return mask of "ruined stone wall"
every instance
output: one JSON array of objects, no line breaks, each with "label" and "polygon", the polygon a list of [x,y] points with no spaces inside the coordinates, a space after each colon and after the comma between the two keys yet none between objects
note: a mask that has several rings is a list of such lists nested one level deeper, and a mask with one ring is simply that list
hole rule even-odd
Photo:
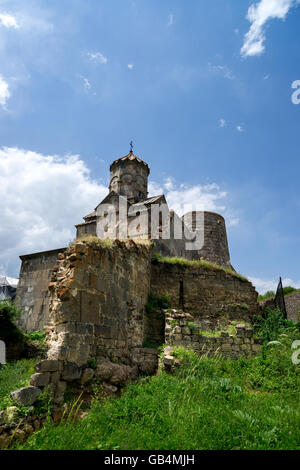
[{"label": "ruined stone wall", "polygon": [[52,269],[56,262],[58,254],[66,249],[62,248],[60,249],[37,253],[31,255],[19,256],[22,262],[20,272],[20,278],[17,290],[16,300],[22,310],[22,314],[17,322],[19,327],[26,332],[34,330],[42,330],[44,326],[48,323],[49,317],[49,302],[50,294],[48,288],[51,276]]},{"label": "ruined stone wall", "polygon": [[80,367],[92,359],[101,357],[114,361],[132,365],[144,362],[143,337],[144,312],[148,297],[150,286],[151,258],[151,243],[146,241],[142,243],[136,243],[131,240],[124,242],[117,241],[109,242],[112,246],[106,246],[100,241],[77,242],[62,255],[54,268],[50,285],[51,294],[50,313],[50,325],[48,329],[48,341],[50,348],[47,358],[76,363]]},{"label": "ruined stone wall", "polygon": [[174,310],[166,313],[166,327],[165,332],[166,344],[169,346],[182,346],[192,350],[200,354],[211,356],[218,354],[222,355],[226,357],[235,358],[242,356],[246,357],[250,357],[258,353],[261,347],[261,340],[255,340],[253,334],[253,329],[245,324],[237,324],[235,328],[235,334],[229,334],[228,332],[217,330],[213,331],[203,332],[201,327],[190,314],[187,315]]},{"label": "ruined stone wall", "polygon": [[207,319],[212,323],[223,317],[228,318],[247,321],[251,321],[253,315],[259,313],[259,308],[257,302],[257,293],[251,283],[221,269],[207,268],[197,263],[183,264],[174,264],[166,262],[155,261],[152,263],[151,286],[151,292],[160,295],[169,294],[172,308],[180,308],[198,318]]},{"label": "ruined stone wall", "polygon": [[92,222],[87,222],[80,224],[76,225],[76,238],[79,239],[83,237],[90,236],[96,236],[96,221],[90,221]]},{"label": "ruined stone wall", "polygon": [[296,292],[285,296],[285,300],[287,315],[288,319],[293,321],[296,322],[300,322],[300,292]]}]

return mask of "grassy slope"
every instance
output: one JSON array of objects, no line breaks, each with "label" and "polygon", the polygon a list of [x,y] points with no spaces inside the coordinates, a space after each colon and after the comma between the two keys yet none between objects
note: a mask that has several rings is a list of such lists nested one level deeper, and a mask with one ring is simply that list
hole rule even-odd
[{"label": "grassy slope", "polygon": [[178,349],[177,355],[185,360],[186,365],[172,377],[164,373],[129,386],[120,398],[100,403],[95,401],[88,417],[77,424],[71,423],[64,423],[57,427],[50,424],[34,435],[29,440],[22,448],[29,449],[166,449],[300,449],[300,379],[299,366],[295,366],[291,360],[291,349],[292,337],[282,336],[280,339],[284,346],[269,346],[266,352],[255,358],[247,360],[242,358],[237,361],[232,360],[199,358],[193,353]]},{"label": "grassy slope", "polygon": [[12,401],[9,396],[11,392],[17,389],[28,385],[30,377],[34,372],[35,359],[31,359],[29,360],[21,360],[16,362],[10,363],[0,367],[0,410],[2,410],[9,406],[13,405]]}]

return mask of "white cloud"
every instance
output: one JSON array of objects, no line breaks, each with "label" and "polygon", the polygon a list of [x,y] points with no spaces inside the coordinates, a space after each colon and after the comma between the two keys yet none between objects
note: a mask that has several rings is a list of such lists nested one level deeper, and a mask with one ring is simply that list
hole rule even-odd
[{"label": "white cloud", "polygon": [[169,208],[174,210],[180,216],[192,210],[224,212],[226,208],[222,205],[222,201],[227,195],[227,193],[221,190],[217,184],[199,185],[191,186],[184,184],[176,185],[176,182],[171,178],[167,178],[162,185],[152,182],[149,185],[149,197],[164,193],[168,202]]},{"label": "white cloud", "polygon": [[250,21],[251,25],[250,29],[245,36],[243,45],[241,49],[241,54],[243,57],[259,55],[263,53],[265,49],[264,43],[266,39],[265,32],[265,25],[270,20],[276,18],[284,20],[292,7],[297,6],[300,2],[300,0],[260,0],[260,2],[252,5],[248,8],[247,19]]},{"label": "white cloud", "polygon": [[1,148],[0,153],[0,196],[1,204],[0,247],[0,262],[1,274],[17,277],[19,266],[18,255],[62,247],[75,237],[74,224],[81,222],[83,216],[91,212],[96,206],[107,194],[107,188],[93,180],[88,169],[83,161],[77,156],[60,157],[56,156],[45,156],[37,153],[15,148]]},{"label": "white cloud", "polygon": [[[268,291],[274,291],[276,292],[279,281],[274,279],[270,280],[263,279],[255,277],[249,277],[250,282],[254,285],[259,293],[263,295],[264,294]],[[294,281],[291,279],[287,278],[282,280],[283,284],[284,287],[289,286],[291,286],[295,288],[300,288],[300,281]]]},{"label": "white cloud", "polygon": [[[46,156],[35,152],[14,148],[1,148],[0,153],[0,195],[1,205],[0,216],[1,220],[0,231],[0,274],[17,277],[19,273],[19,255],[62,247],[75,237],[75,231],[74,224],[81,222],[83,216],[91,212],[96,206],[108,193],[107,187],[93,180],[89,170],[83,161],[77,156]],[[201,210],[214,211],[225,215],[228,226],[236,225],[238,220],[225,205],[227,193],[216,184],[198,185],[192,186],[185,184],[178,184],[174,179],[169,177],[161,184],[150,182],[149,187],[150,196],[165,193],[170,208],[176,211],[180,216],[192,210]]]},{"label": "white cloud", "polygon": [[92,87],[88,79],[84,77],[83,78],[84,87],[85,91],[89,91]]},{"label": "white cloud", "polygon": [[107,57],[106,57],[100,52],[93,53],[89,52],[88,55],[89,59],[93,62],[99,64],[107,64],[108,60]]},{"label": "white cloud", "polygon": [[174,23],[174,16],[171,12],[168,17],[167,27],[171,27]]},{"label": "white cloud", "polygon": [[226,123],[225,119],[221,118],[219,121],[219,128],[223,128],[226,127]]},{"label": "white cloud", "polygon": [[16,29],[20,27],[19,26],[15,17],[11,15],[6,13],[2,13],[1,15],[0,13],[0,25],[1,25],[7,28],[12,28]]},{"label": "white cloud", "polygon": [[244,132],[244,129],[242,125],[238,125],[236,129],[237,129],[237,131],[241,133]]},{"label": "white cloud", "polygon": [[226,78],[230,80],[234,80],[236,78],[232,71],[231,71],[227,65],[213,65],[210,63],[209,62],[209,66],[211,70],[215,72],[220,73]]},{"label": "white cloud", "polygon": [[132,70],[134,68],[134,64],[129,64],[127,65],[128,69]]},{"label": "white cloud", "polygon": [[3,79],[1,75],[0,76],[0,107],[1,105],[4,109],[5,108],[7,101],[10,97],[11,96],[10,93],[8,83]]}]

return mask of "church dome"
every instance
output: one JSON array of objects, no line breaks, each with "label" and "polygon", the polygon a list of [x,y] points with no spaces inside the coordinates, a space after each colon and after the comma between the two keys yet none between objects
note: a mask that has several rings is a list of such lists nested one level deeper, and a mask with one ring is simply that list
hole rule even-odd
[{"label": "church dome", "polygon": [[149,175],[150,171],[148,164],[138,157],[139,156],[134,155],[132,149],[127,155],[118,159],[117,159],[111,164],[110,169],[111,171],[114,167],[114,166],[124,162],[135,162],[143,165],[147,168],[148,172]]}]

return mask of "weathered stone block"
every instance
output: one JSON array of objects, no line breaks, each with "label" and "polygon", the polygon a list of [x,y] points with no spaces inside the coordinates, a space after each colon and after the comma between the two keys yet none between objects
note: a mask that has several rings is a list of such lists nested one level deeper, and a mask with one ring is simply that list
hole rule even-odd
[{"label": "weathered stone block", "polygon": [[64,367],[62,374],[62,379],[65,381],[70,382],[75,380],[79,380],[81,376],[82,371],[80,367],[75,363],[69,362],[67,362]]},{"label": "weathered stone block", "polygon": [[93,369],[87,368],[86,370],[85,368],[81,376],[80,381],[81,384],[85,384],[91,380],[94,376],[95,372]]},{"label": "weathered stone block", "polygon": [[29,406],[33,404],[41,393],[41,391],[39,388],[32,386],[27,386],[29,387],[24,387],[19,389],[14,392],[11,393],[11,398],[20,405]]},{"label": "weathered stone block", "polygon": [[49,372],[46,372],[42,373],[37,373],[32,375],[30,379],[30,385],[31,385],[35,387],[44,387],[48,385],[50,380],[50,374]]}]

